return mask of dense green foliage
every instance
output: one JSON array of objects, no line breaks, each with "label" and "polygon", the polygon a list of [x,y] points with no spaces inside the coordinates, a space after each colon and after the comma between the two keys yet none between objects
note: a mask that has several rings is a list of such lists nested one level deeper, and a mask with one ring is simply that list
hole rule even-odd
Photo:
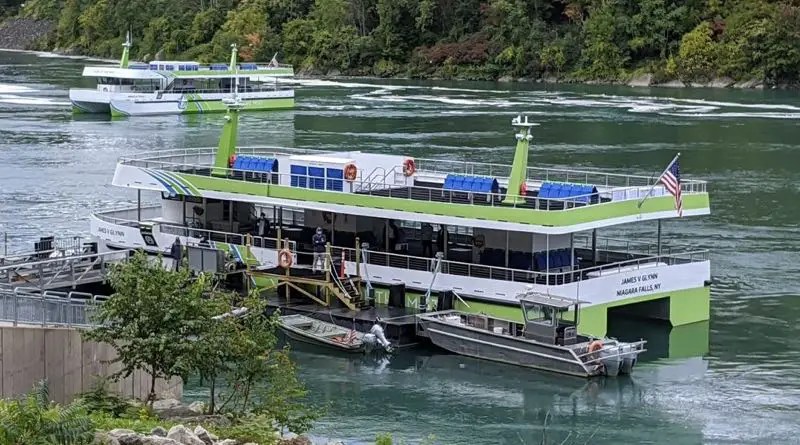
[{"label": "dense green foliage", "polygon": [[[197,375],[209,386],[208,414],[224,414],[247,423],[254,416],[265,416],[277,425],[299,433],[308,430],[315,417],[314,409],[305,403],[306,389],[297,377],[294,363],[289,359],[288,350],[277,347],[278,314],[266,315],[266,303],[255,295],[243,297],[237,294],[217,291],[211,276],[206,274],[195,275],[184,266],[177,271],[165,269],[160,261],[155,261],[142,252],[137,252],[131,259],[118,265],[111,271],[109,279],[115,291],[111,298],[97,307],[94,318],[98,326],[83,333],[88,339],[113,345],[118,352],[122,369],[111,377],[117,380],[141,368],[151,374],[149,401],[154,400],[156,378],[168,379],[175,376]],[[98,410],[117,416],[126,408],[116,400],[102,397],[104,390],[98,389],[83,396],[86,403]],[[218,392],[218,383],[226,383],[225,392]]]},{"label": "dense green foliage", "polygon": [[59,20],[57,32],[47,45],[61,49],[72,48],[84,53],[109,57],[119,56],[125,31],[130,30],[136,40],[134,56],[147,61],[155,56],[225,61],[230,42],[242,44],[242,59],[269,60],[274,52],[303,70],[368,75],[492,79],[504,76],[532,78],[555,76],[569,80],[624,80],[634,73],[654,73],[656,80],[677,79],[701,81],[720,76],[762,80],[769,84],[796,83],[800,69],[800,4],[795,0],[320,0],[144,0],[133,2],[118,0],[28,0],[22,13]]},{"label": "dense green foliage", "polygon": [[65,406],[61,406],[51,402],[46,382],[40,382],[25,396],[16,400],[0,400],[0,444],[9,445],[81,445],[88,444],[94,436],[94,427],[83,405],[79,402]]}]

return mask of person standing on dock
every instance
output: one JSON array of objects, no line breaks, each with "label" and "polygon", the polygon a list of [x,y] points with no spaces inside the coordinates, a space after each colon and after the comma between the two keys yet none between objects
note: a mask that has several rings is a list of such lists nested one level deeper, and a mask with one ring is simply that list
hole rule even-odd
[{"label": "person standing on dock", "polygon": [[427,223],[422,223],[421,230],[422,256],[425,257],[433,257],[433,248],[432,244],[433,240],[433,228],[431,224]]},{"label": "person standing on dock", "polygon": [[439,230],[437,234],[437,251],[440,252],[445,252],[445,240],[447,232],[447,228],[445,225],[441,225]]},{"label": "person standing on dock", "polygon": [[265,247],[263,238],[268,236],[270,231],[270,224],[264,212],[262,211],[259,217],[256,221],[256,234],[259,238],[256,240],[256,244],[260,247]]},{"label": "person standing on dock", "polygon": [[179,237],[176,237],[174,242],[171,247],[170,252],[170,256],[175,260],[174,267],[174,271],[178,271],[181,263],[182,257],[183,252],[181,242]]},{"label": "person standing on dock", "polygon": [[312,241],[314,256],[312,268],[313,271],[324,270],[324,266],[325,260],[324,260],[326,240],[325,234],[323,232],[321,227],[317,227],[315,233],[312,238]]}]

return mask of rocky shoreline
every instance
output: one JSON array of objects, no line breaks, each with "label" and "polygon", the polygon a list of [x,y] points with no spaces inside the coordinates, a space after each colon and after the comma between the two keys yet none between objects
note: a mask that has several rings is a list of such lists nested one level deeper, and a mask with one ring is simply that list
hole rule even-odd
[{"label": "rocky shoreline", "polygon": [[[155,414],[166,423],[175,425],[168,429],[159,426],[151,429],[149,433],[142,433],[127,429],[116,429],[105,432],[98,432],[92,445],[262,445],[254,442],[244,442],[233,439],[217,437],[209,431],[217,427],[230,425],[230,420],[224,416],[203,414],[205,407],[204,402],[197,402],[187,405],[176,399],[165,399],[154,402],[152,409]],[[274,439],[278,445],[346,445],[342,442],[300,435],[290,432],[281,432],[276,427]],[[195,425],[193,429],[186,425]]]}]

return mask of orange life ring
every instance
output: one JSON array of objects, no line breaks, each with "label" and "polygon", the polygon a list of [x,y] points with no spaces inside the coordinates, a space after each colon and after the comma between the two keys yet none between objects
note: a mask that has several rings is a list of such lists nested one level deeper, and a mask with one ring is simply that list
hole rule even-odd
[{"label": "orange life ring", "polygon": [[236,160],[236,155],[234,154],[229,157],[229,168],[232,168]]},{"label": "orange life ring", "polygon": [[527,194],[527,185],[526,181],[522,181],[520,185],[520,189],[519,191],[521,196],[526,196]]},{"label": "orange life ring", "polygon": [[344,179],[348,181],[349,182],[351,182],[355,180],[357,176],[357,168],[355,164],[351,163],[348,163],[344,168]]},{"label": "orange life ring", "polygon": [[409,158],[404,161],[403,166],[403,174],[406,176],[411,176],[415,173],[416,169],[414,160],[410,158]]},{"label": "orange life ring", "polygon": [[599,340],[594,340],[596,341],[591,342],[588,347],[588,351],[589,353],[593,353],[602,349],[603,347],[603,342]]},{"label": "orange life ring", "polygon": [[279,263],[280,267],[284,268],[288,268],[292,266],[293,262],[292,253],[288,248],[285,248],[279,251]]}]

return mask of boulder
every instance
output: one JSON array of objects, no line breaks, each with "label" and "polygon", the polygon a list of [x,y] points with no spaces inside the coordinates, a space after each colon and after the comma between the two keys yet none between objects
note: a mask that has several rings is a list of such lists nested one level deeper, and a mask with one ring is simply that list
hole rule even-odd
[{"label": "boulder", "polygon": [[158,436],[146,436],[142,438],[141,445],[181,445],[180,442],[175,441],[175,440],[164,437]]},{"label": "boulder", "polygon": [[167,438],[171,439],[183,445],[207,445],[203,441],[196,436],[192,431],[182,425],[176,425],[171,428],[167,434]]},{"label": "boulder", "polygon": [[163,427],[157,426],[151,430],[150,435],[153,436],[166,437],[168,432]]},{"label": "boulder", "polygon": [[212,434],[202,427],[203,426],[197,425],[194,430],[194,434],[207,445],[214,445],[214,442],[219,438]]},{"label": "boulder", "polygon": [[215,445],[239,445],[239,443],[237,440],[231,439],[226,439],[216,443],[218,444]]},{"label": "boulder", "polygon": [[176,399],[166,399],[162,400],[158,400],[154,402],[152,407],[154,411],[158,412],[161,411],[173,410],[181,407],[182,405],[180,401]]},{"label": "boulder", "polygon": [[132,430],[126,429],[115,429],[108,432],[108,436],[116,440],[119,445],[141,445],[141,437],[137,433]]},{"label": "boulder", "polygon": [[648,87],[652,84],[653,80],[653,75],[649,73],[633,77],[628,83],[629,86],[634,87]]},{"label": "boulder", "polygon": [[498,78],[498,82],[513,82],[513,78],[511,76],[505,75],[507,76],[502,76]]},{"label": "boulder", "polygon": [[283,436],[279,442],[279,445],[313,445],[313,442],[307,437],[303,436],[299,436],[293,433],[288,433]]},{"label": "boulder", "polygon": [[196,401],[192,403],[188,406],[189,410],[195,413],[202,414],[204,413],[206,408],[206,404],[204,402],[200,401]]},{"label": "boulder", "polygon": [[111,436],[106,432],[96,432],[93,440],[92,445],[120,445],[118,440],[115,437]]}]

